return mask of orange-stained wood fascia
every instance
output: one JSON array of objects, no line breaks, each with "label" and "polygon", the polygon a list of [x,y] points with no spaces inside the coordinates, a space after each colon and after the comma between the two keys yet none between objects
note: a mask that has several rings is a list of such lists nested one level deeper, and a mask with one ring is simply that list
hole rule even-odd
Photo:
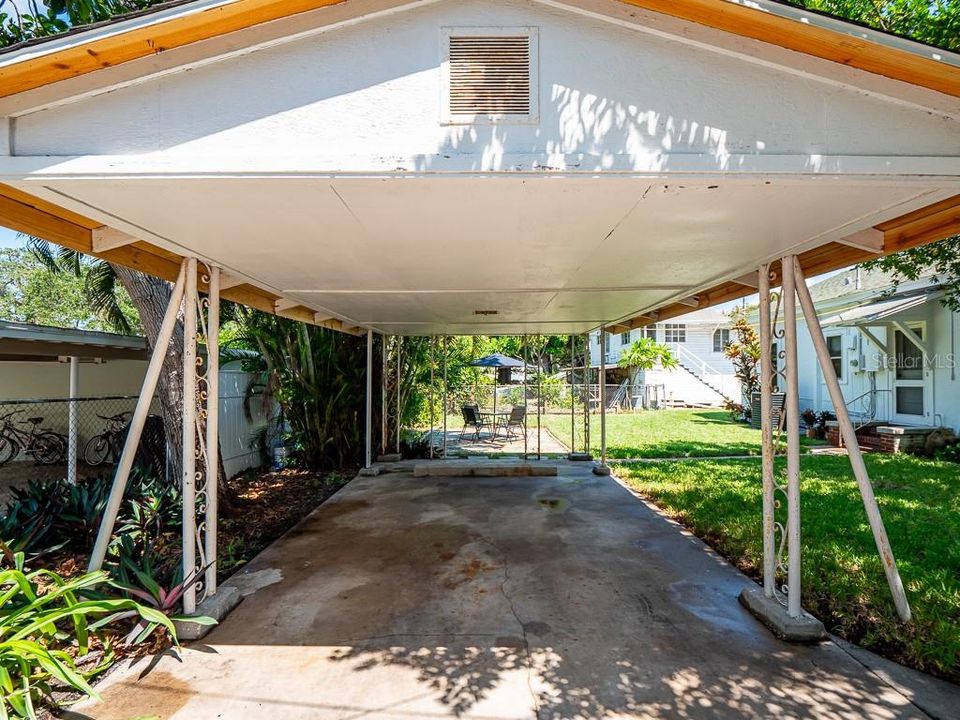
[{"label": "orange-stained wood fascia", "polygon": [[[792,50],[960,98],[960,68],[904,50],[887,46],[848,34],[804,23],[726,0],[618,0],[623,3]],[[4,97],[257,25],[350,0],[238,0],[231,3],[172,18],[20,61],[0,69],[0,97]]]},{"label": "orange-stained wood fascia", "polygon": [[[92,252],[92,229],[102,226],[95,221],[8,186],[0,184],[0,224],[14,230],[46,240],[61,246],[173,282],[178,275],[182,257],[174,253],[141,241],[99,253]],[[248,284],[242,284],[221,290],[221,295],[224,299],[273,314],[278,296]],[[296,307],[283,312],[282,316],[344,332],[343,323],[335,318],[315,323],[316,312],[308,308]],[[200,288],[205,291],[206,287],[201,274],[199,281]]]},{"label": "orange-stained wood fascia", "polygon": [[[938,241],[960,233],[960,194],[878,225],[874,228],[884,233],[884,250],[882,255],[888,255],[911,248]],[[876,258],[880,255],[837,243],[828,243],[798,255],[798,259],[804,274],[808,278]],[[732,281],[723,283],[697,295],[700,300],[699,308],[710,307],[754,294],[756,290]],[[657,322],[681,316],[693,311],[688,305],[675,303],[657,309]],[[619,321],[617,326],[638,327],[656,322],[651,318],[641,315]],[[773,262],[770,267],[774,275],[773,285],[779,284],[779,262]]]}]

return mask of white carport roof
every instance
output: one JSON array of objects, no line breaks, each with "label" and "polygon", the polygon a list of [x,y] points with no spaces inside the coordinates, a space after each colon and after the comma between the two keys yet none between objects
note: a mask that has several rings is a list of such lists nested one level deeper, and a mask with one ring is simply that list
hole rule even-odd
[{"label": "white carport roof", "polygon": [[[745,148],[712,152],[623,151],[618,154],[501,152],[495,129],[472,157],[454,152],[355,159],[303,153],[295,157],[230,146],[219,155],[163,151],[185,141],[166,140],[162,123],[156,131],[162,151],[115,154],[50,149],[38,140],[66,128],[56,114],[81,106],[95,129],[62,133],[78,148],[93,143],[98,109],[150,79],[164,78],[164,109],[176,123],[177,84],[220,62],[316,29],[355,27],[358,20],[444,3],[195,1],[0,56],[0,105],[16,141],[0,166],[0,223],[166,278],[174,277],[181,257],[191,255],[221,265],[229,277],[223,297],[294,318],[352,332],[366,328],[389,334],[583,333],[602,324],[619,331],[754,293],[756,266],[796,253],[807,276],[948,236],[960,228],[960,143],[912,154],[768,154]],[[948,127],[960,128],[960,57],[769,2],[752,8],[725,0],[530,3],[646,33],[769,67],[787,68],[798,83],[821,82],[936,116]],[[213,138],[241,122],[226,115],[204,119]],[[116,124],[132,122],[113,112]],[[743,106],[744,118],[759,109]]]}]

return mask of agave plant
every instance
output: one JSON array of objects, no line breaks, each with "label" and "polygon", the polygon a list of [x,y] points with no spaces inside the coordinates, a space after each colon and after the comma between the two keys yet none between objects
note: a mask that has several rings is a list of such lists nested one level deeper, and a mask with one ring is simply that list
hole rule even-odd
[{"label": "agave plant", "polygon": [[90,598],[96,588],[107,583],[108,574],[101,570],[68,580],[49,570],[25,571],[23,553],[15,553],[0,542],[0,550],[11,567],[0,572],[0,720],[11,718],[37,718],[37,705],[58,687],[71,689],[90,697],[99,697],[88,680],[110,662],[109,657],[90,669],[81,670],[73,656],[84,657],[89,653],[91,636],[129,616],[136,616],[156,628],[162,626],[176,639],[173,622],[163,613],[128,598]]}]

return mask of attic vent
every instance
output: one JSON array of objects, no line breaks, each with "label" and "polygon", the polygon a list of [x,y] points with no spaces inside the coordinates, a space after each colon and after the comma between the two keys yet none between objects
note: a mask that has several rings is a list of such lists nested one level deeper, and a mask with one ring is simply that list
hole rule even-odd
[{"label": "attic vent", "polygon": [[534,28],[477,28],[459,29],[445,29],[446,48],[445,77],[445,120],[450,123],[480,122],[527,121],[536,120],[535,64],[536,50],[536,33]]}]

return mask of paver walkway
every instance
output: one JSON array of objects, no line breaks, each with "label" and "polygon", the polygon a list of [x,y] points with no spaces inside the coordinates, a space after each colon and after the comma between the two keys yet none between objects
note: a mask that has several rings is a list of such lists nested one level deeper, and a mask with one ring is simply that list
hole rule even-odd
[{"label": "paver walkway", "polygon": [[78,717],[124,720],[139,716],[196,720],[219,718],[265,719],[564,718],[868,717],[875,719],[925,716],[903,692],[896,691],[832,643],[808,647],[779,643],[735,601],[749,580],[676,525],[668,521],[611,478],[593,476],[588,466],[562,463],[557,478],[416,478],[404,473],[358,478],[255,560],[239,579],[252,593],[205,641],[184,651],[182,662],[170,657],[113,673],[100,687],[106,703],[77,707]]}]

